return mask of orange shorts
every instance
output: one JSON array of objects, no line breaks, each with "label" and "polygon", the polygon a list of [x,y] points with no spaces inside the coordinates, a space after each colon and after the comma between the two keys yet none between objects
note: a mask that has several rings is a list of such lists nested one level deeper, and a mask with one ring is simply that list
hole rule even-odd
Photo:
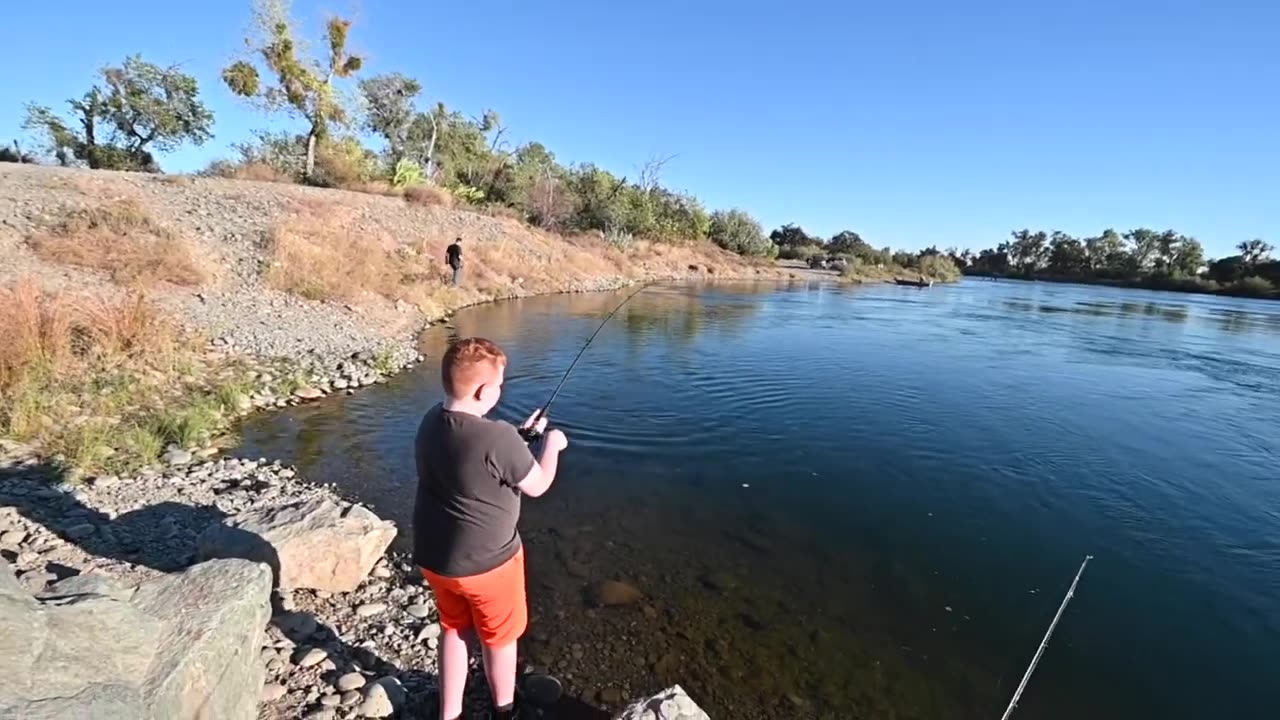
[{"label": "orange shorts", "polygon": [[442,628],[458,631],[463,631],[474,627],[482,643],[492,647],[501,647],[516,641],[526,630],[528,617],[526,604],[523,547],[513,557],[499,567],[479,575],[455,578],[441,576],[425,569],[421,571],[434,592]]}]

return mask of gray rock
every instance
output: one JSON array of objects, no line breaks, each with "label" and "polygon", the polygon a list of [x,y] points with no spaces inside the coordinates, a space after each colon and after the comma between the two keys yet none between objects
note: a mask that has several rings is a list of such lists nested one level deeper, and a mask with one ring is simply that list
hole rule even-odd
[{"label": "gray rock", "polygon": [[319,664],[327,658],[327,651],[320,648],[300,648],[294,655],[293,662],[300,667],[305,668],[314,666]]},{"label": "gray rock", "polygon": [[319,701],[322,706],[331,707],[335,707],[339,705],[341,700],[340,695],[336,694],[327,694],[329,695],[322,696]]},{"label": "gray rock", "polygon": [[351,672],[345,674],[338,678],[335,687],[339,690],[344,692],[361,689],[366,683],[366,679],[360,672]]},{"label": "gray rock", "polygon": [[303,720],[334,720],[337,716],[336,711],[328,707],[321,707],[312,710],[303,715]]},{"label": "gray rock", "polygon": [[312,387],[303,387],[298,389],[293,393],[296,398],[306,400],[318,399],[324,397],[324,392],[318,388]]},{"label": "gray rock", "polygon": [[11,530],[0,534],[0,545],[4,545],[12,547],[16,547],[26,539],[26,532],[19,530]]},{"label": "gray rock", "polygon": [[69,597],[79,595],[100,595],[113,598],[125,602],[130,601],[136,592],[136,588],[123,585],[113,577],[98,573],[82,573],[62,580],[51,585],[40,595],[40,599],[49,600]]},{"label": "gray rock", "polygon": [[386,610],[386,604],[379,602],[361,604],[355,608],[355,614],[359,617],[370,617],[381,613]]},{"label": "gray rock", "polygon": [[357,716],[371,718],[381,718],[390,717],[403,705],[406,698],[406,693],[404,689],[396,678],[388,676],[381,678],[365,687],[363,694],[363,700],[357,710]]},{"label": "gray rock", "polygon": [[281,684],[275,683],[269,683],[262,688],[261,699],[262,703],[272,703],[284,697],[287,693],[287,688]]},{"label": "gray rock", "polygon": [[318,625],[316,619],[308,613],[294,612],[287,612],[275,618],[275,623],[286,636],[296,641],[304,640],[310,637],[316,632]]},{"label": "gray rock", "polygon": [[65,536],[72,541],[84,539],[96,532],[96,528],[93,524],[83,523],[67,527],[64,531]]},{"label": "gray rock", "polygon": [[430,614],[431,608],[424,604],[411,604],[405,608],[405,611],[412,616],[419,619],[424,619]]},{"label": "gray rock", "polygon": [[[126,600],[118,596],[126,590],[86,575],[61,582],[40,600],[25,594],[5,567],[0,567],[0,695],[0,717],[38,718],[45,720],[136,718],[143,720],[194,720],[207,717],[254,720],[262,685],[262,665],[249,661],[263,642],[263,625],[269,613],[270,574],[263,566],[225,559],[145,582]],[[114,592],[117,596],[92,593],[96,589]]]},{"label": "gray rock", "polygon": [[161,621],[163,630],[159,651],[148,672],[144,686],[154,718],[219,718],[252,720],[257,717],[257,707],[264,678],[262,664],[251,661],[265,641],[264,629],[270,615],[271,574],[266,566],[239,560],[215,560],[140,585],[131,603]]},{"label": "gray rock", "polygon": [[191,452],[178,448],[171,448],[161,457],[161,461],[170,466],[184,466],[190,464],[194,458]]},{"label": "gray rock", "polygon": [[362,693],[358,690],[351,690],[343,693],[340,697],[341,705],[345,707],[351,706],[360,703],[362,700]]},{"label": "gray rock", "polygon": [[648,699],[632,704],[616,716],[616,720],[709,720],[709,716],[690,698],[680,686],[676,685]]},{"label": "gray rock", "polygon": [[326,498],[312,498],[274,506],[250,510],[209,528],[197,539],[201,557],[240,557],[266,563],[277,570],[279,585],[282,589],[307,588],[338,592],[349,592],[356,589],[396,535],[395,523],[382,520],[365,508],[358,506],[343,507]]},{"label": "gray rock", "polygon": [[437,623],[433,623],[426,625],[421,629],[416,638],[419,643],[425,640],[436,639],[440,636],[442,631],[441,626]]}]

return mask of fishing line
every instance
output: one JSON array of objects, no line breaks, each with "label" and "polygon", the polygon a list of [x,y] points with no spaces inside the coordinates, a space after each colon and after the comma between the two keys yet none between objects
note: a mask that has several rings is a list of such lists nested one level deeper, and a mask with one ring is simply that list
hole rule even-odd
[{"label": "fishing line", "polygon": [[527,426],[520,428],[520,434],[526,441],[533,441],[542,434],[536,430],[537,424],[545,415],[567,381],[570,375],[587,349],[598,335],[620,309],[636,296],[655,283],[650,282],[643,285],[623,299],[604,319],[586,341],[566,370],[547,401],[537,411]]}]

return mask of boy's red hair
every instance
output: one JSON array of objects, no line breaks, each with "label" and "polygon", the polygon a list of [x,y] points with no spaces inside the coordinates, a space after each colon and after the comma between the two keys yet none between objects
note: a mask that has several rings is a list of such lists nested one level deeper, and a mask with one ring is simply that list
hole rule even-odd
[{"label": "boy's red hair", "polygon": [[474,391],[476,387],[492,380],[496,373],[507,365],[507,357],[501,348],[492,341],[482,338],[466,338],[458,341],[448,348],[442,360],[442,380],[445,391],[450,397],[459,398],[464,397]]}]

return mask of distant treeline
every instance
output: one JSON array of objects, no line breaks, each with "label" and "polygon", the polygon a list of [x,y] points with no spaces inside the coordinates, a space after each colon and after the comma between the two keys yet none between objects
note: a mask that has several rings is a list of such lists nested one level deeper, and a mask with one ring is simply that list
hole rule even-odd
[{"label": "distant treeline", "polygon": [[1259,297],[1274,297],[1280,284],[1280,261],[1271,260],[1272,246],[1259,239],[1240,242],[1236,247],[1238,254],[1215,260],[1206,259],[1202,245],[1194,238],[1169,229],[1162,232],[1141,228],[1122,233],[1108,228],[1099,235],[1081,239],[1056,230],[1051,232],[1022,230],[1012,232],[1010,240],[975,254],[970,251],[947,250],[965,274],[1106,284],[1179,291],[1214,293]]}]

